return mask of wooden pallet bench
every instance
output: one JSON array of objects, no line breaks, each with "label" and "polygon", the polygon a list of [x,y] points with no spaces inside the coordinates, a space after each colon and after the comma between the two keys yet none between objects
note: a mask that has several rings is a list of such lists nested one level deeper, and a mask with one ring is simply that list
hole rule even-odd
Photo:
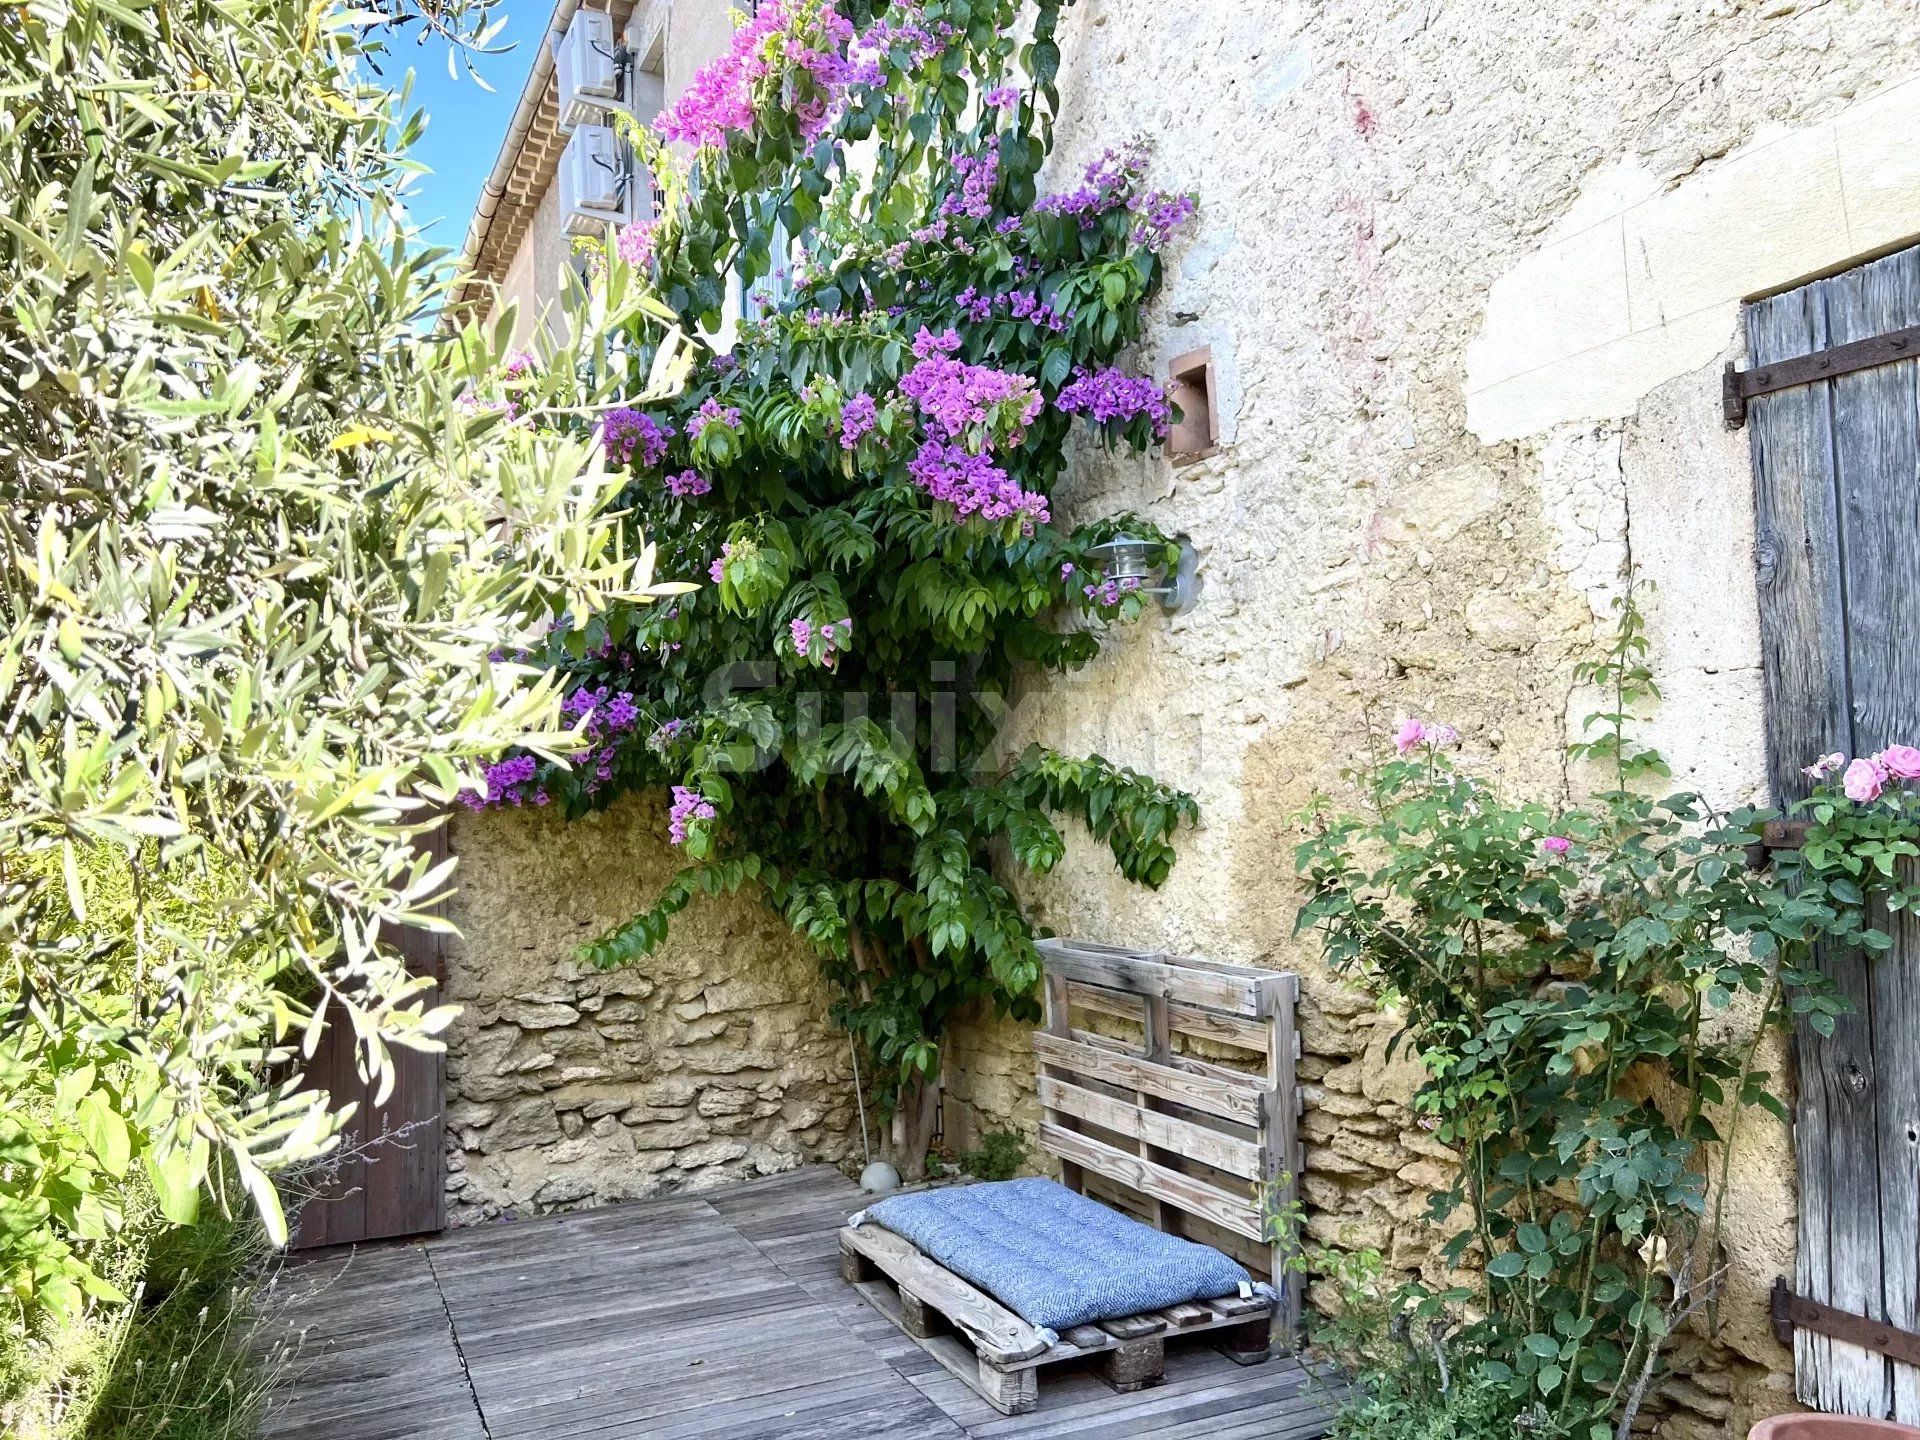
[{"label": "wooden pallet bench", "polygon": [[[1298,1344],[1298,1279],[1286,1272],[1294,1238],[1270,1233],[1268,1207],[1284,1209],[1298,1191],[1297,976],[1256,968],[1075,941],[1045,940],[1039,946],[1046,968],[1046,1022],[1034,1038],[1042,1147],[1060,1160],[1063,1182],[1162,1231],[1211,1245],[1235,1258],[1280,1295],[1279,1301],[1228,1297],[1075,1328],[1051,1343],[1044,1333],[892,1232],[871,1223],[841,1232],[843,1274],[869,1302],[1004,1414],[1023,1413],[1037,1405],[1040,1368],[1095,1356],[1105,1378],[1123,1392],[1159,1383],[1167,1338],[1210,1332],[1232,1358],[1251,1365]],[[1117,1021],[1138,1026],[1137,1046],[1110,1034]]]},{"label": "wooden pallet bench", "polygon": [[1095,1357],[1102,1377],[1118,1391],[1131,1392],[1162,1383],[1166,1339],[1211,1332],[1222,1351],[1240,1364],[1257,1364],[1272,1355],[1269,1332],[1273,1303],[1263,1298],[1231,1297],[1168,1307],[1162,1310],[1076,1327],[1050,1342],[1046,1334],[931,1259],[905,1239],[875,1224],[841,1231],[842,1274],[867,1301],[1003,1414],[1033,1411],[1038,1402],[1038,1371],[1045,1366]]}]

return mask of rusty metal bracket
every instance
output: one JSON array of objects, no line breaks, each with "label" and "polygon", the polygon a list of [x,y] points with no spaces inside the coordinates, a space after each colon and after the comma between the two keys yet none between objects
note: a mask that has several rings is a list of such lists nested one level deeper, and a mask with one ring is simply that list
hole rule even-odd
[{"label": "rusty metal bracket", "polygon": [[1729,361],[1723,378],[1723,415],[1728,429],[1741,428],[1746,422],[1748,401],[1758,396],[1920,356],[1920,325],[1741,371]]},{"label": "rusty metal bracket", "polygon": [[1920,1336],[1854,1312],[1840,1310],[1795,1294],[1784,1277],[1776,1279],[1771,1294],[1771,1316],[1773,1332],[1782,1345],[1791,1345],[1795,1329],[1803,1329],[1866,1348],[1908,1365],[1920,1366]]},{"label": "rusty metal bracket", "polygon": [[1805,820],[1775,819],[1762,822],[1759,841],[1746,847],[1746,860],[1749,870],[1765,869],[1771,862],[1771,852],[1775,850],[1792,850],[1802,848],[1812,822]]}]

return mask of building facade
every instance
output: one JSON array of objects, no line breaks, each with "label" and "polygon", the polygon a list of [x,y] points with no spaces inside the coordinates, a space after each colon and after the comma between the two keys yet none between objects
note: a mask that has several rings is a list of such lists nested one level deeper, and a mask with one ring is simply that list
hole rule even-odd
[{"label": "building facade", "polygon": [[[1293,815],[1367,753],[1368,737],[1410,712],[1458,727],[1466,762],[1514,791],[1556,801],[1580,793],[1564,749],[1595,704],[1576,682],[1630,576],[1644,580],[1662,700],[1645,733],[1671,760],[1676,784],[1728,806],[1767,799],[1769,675],[1761,599],[1782,538],[1755,518],[1754,430],[1724,423],[1723,372],[1749,363],[1748,305],[1889,254],[1920,240],[1920,10],[1897,0],[1721,0],[1695,5],[1419,0],[1081,0],[1063,18],[1058,180],[1136,132],[1154,141],[1154,183],[1200,194],[1199,222],[1173,251],[1138,368],[1163,377],[1175,356],[1210,352],[1219,435],[1213,454],[1176,470],[1160,457],[1118,462],[1089,446],[1056,505],[1080,516],[1136,508],[1200,547],[1201,603],[1117,640],[1090,670],[1035,690],[1016,711],[1017,737],[1105,755],[1195,792],[1204,818],[1162,891],[1123,884],[1091,844],[1025,893],[1035,917],[1062,933],[1299,970],[1304,988],[1308,1230],[1322,1243],[1380,1250],[1397,1270],[1440,1274],[1423,1201],[1451,1158],[1413,1123],[1417,1062],[1387,1055],[1394,1019],[1324,972],[1310,940],[1294,939]],[[1750,1124],[1735,1155],[1720,1328],[1684,1342],[1686,1378],[1666,1387],[1660,1434],[1701,1440],[1792,1404],[1795,1360],[1768,1327],[1768,1287],[1797,1273],[1796,1155],[1789,1127]],[[818,1051],[790,1082],[761,1065],[743,1115],[770,1103],[822,1118],[788,1154],[850,1154],[853,1110],[809,970],[757,922],[720,910],[676,943],[693,966],[700,945],[763,946],[783,1004],[820,1023]],[[478,278],[534,316],[562,259],[537,119],[469,246]],[[956,1034],[946,1053],[946,1132],[957,1144],[1035,1121],[1030,1051],[1015,1027],[982,1018]],[[482,868],[516,846],[541,885],[557,845],[612,866],[594,826],[536,844],[537,817],[462,817],[455,844]],[[720,2],[664,4],[663,95],[725,39]],[[729,1159],[664,1171],[699,1177],[781,1157],[752,1152],[751,1120]],[[617,810],[603,820],[638,877],[657,865]],[[1913,1284],[1861,1304],[1915,1329]],[[714,1047],[671,1028],[730,1012],[701,996],[701,1014],[663,1025],[660,1044]],[[469,1192],[530,1202],[467,1164]],[[658,995],[691,1013],[694,970]],[[479,911],[462,919],[473,948],[497,942]],[[609,911],[646,890],[608,873]],[[526,956],[550,945],[523,916]],[[1920,621],[1920,592],[1891,625]]]}]

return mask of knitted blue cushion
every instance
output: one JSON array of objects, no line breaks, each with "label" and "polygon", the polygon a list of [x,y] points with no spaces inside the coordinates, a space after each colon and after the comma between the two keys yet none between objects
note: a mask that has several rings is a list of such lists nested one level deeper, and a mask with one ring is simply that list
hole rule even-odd
[{"label": "knitted blue cushion", "polygon": [[1047,1179],[1030,1178],[939,1189],[880,1200],[854,1221],[877,1223],[907,1239],[932,1259],[989,1294],[1034,1325],[1057,1331],[1100,1320],[1132,1315],[1180,1303],[1240,1293],[1252,1278],[1244,1268],[1215,1249],[1162,1233]]}]

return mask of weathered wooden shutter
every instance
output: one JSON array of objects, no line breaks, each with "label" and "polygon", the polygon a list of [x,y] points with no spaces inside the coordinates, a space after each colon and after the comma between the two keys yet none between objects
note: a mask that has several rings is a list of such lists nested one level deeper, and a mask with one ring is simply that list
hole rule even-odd
[{"label": "weathered wooden shutter", "polygon": [[[1787,389],[1750,402],[1771,782],[1780,802],[1806,793],[1800,767],[1831,750],[1856,756],[1920,737],[1920,362],[1908,360]],[[1909,1331],[1920,1330],[1920,926],[1911,915],[1880,919],[1897,943],[1885,956],[1827,953],[1820,962],[1856,1008],[1824,1039],[1807,1030],[1797,1035],[1796,1149],[1800,1187],[1796,1291],[1810,1299]],[[1920,324],[1920,250],[1916,248],[1748,306],[1745,321],[1752,364],[1764,365]],[[1798,1395],[1820,1410],[1920,1422],[1920,1369],[1803,1328],[1794,1336]]]}]

